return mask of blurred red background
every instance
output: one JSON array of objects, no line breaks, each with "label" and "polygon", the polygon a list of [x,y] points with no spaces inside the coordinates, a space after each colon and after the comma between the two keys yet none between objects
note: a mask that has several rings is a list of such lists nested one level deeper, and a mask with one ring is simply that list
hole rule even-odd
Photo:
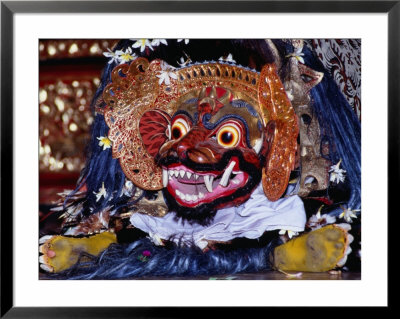
[{"label": "blurred red background", "polygon": [[39,203],[42,211],[59,199],[57,194],[62,191],[74,189],[76,181],[85,161],[85,146],[88,140],[90,125],[93,119],[90,107],[91,101],[100,81],[102,70],[107,61],[103,54],[108,48],[112,49],[118,40],[102,39],[79,40],[67,39],[50,40],[39,40],[39,171]]}]

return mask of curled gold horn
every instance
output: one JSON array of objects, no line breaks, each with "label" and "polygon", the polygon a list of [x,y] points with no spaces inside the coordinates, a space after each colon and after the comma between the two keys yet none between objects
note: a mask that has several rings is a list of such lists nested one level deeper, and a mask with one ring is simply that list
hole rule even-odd
[{"label": "curled gold horn", "polygon": [[298,126],[297,117],[293,108],[287,96],[282,83],[276,72],[276,67],[272,63],[263,67],[260,76],[258,87],[258,97],[261,111],[264,119],[274,120],[276,125],[273,140],[262,175],[262,181],[263,189],[268,199],[274,201],[280,198],[286,189],[289,179],[290,173],[294,166],[297,146]]}]

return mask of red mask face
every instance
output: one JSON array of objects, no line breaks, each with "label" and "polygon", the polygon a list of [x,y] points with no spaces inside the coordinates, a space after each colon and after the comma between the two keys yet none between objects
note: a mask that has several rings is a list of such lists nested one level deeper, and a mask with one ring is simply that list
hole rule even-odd
[{"label": "red mask face", "polygon": [[[193,92],[190,96],[181,98],[181,103],[176,112],[171,119],[167,134],[169,138],[160,148],[156,156],[156,160],[163,170],[164,195],[171,209],[181,216],[189,220],[195,220],[200,223],[209,219],[217,209],[241,204],[248,199],[251,193],[261,180],[261,170],[265,161],[265,157],[268,146],[264,141],[267,133],[262,125],[261,119],[254,107],[244,100],[234,99],[232,94],[229,90],[219,87],[208,87],[199,92],[198,97],[193,99]],[[145,114],[141,123],[148,121]]]}]

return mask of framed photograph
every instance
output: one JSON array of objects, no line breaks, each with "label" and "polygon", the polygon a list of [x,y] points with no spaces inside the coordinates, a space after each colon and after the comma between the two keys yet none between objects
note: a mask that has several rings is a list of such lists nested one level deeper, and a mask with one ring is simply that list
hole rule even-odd
[{"label": "framed photograph", "polygon": [[[298,1],[156,1],[31,2],[3,1],[1,5],[1,77],[2,194],[1,199],[1,317],[115,317],[188,316],[193,307],[222,307],[331,306],[388,306],[388,213],[392,196],[389,176],[397,176],[396,128],[398,93],[399,2]],[[351,297],[339,300],[343,290],[352,292]]]}]

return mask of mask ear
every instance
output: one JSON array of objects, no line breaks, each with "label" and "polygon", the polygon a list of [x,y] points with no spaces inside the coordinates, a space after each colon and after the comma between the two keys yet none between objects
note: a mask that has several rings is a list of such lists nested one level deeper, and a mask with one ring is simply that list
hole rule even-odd
[{"label": "mask ear", "polygon": [[279,199],[284,192],[288,184],[290,173],[294,166],[297,143],[298,128],[297,117],[291,104],[286,94],[282,83],[276,72],[275,65],[267,65],[261,70],[258,92],[259,101],[261,105],[261,109],[264,114],[264,118],[268,118],[270,123],[272,119],[274,124],[266,124],[266,137],[270,142],[264,144],[268,144],[268,152],[265,166],[262,171],[262,183],[264,192],[269,200],[274,201]]},{"label": "mask ear", "polygon": [[261,154],[268,160],[269,156],[273,143],[275,135],[276,122],[274,120],[270,120],[264,129],[264,138],[262,146],[260,153]]},{"label": "mask ear", "polygon": [[139,122],[139,130],[142,140],[143,144],[150,155],[154,157],[156,156],[160,148],[165,142],[169,138],[170,130],[170,116],[166,112],[156,109],[147,111],[143,114]]}]

